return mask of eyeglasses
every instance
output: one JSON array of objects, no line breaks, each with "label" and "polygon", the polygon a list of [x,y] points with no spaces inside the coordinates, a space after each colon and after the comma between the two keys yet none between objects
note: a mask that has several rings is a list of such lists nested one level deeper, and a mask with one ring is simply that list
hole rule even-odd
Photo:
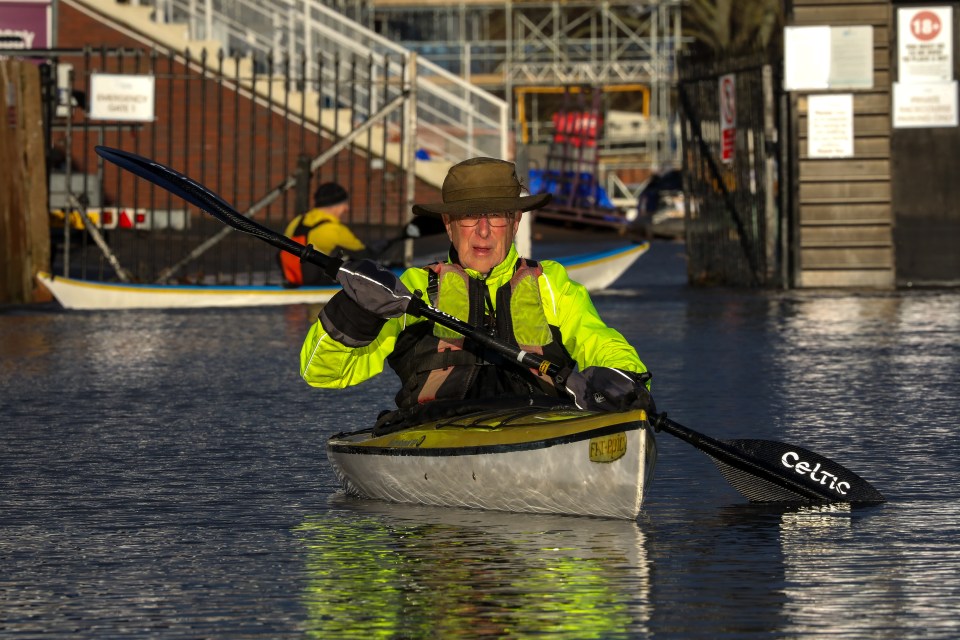
[{"label": "eyeglasses", "polygon": [[456,219],[460,226],[469,228],[477,226],[481,218],[485,218],[491,227],[504,227],[514,220],[514,214],[510,213],[484,213],[482,214],[469,214]]}]

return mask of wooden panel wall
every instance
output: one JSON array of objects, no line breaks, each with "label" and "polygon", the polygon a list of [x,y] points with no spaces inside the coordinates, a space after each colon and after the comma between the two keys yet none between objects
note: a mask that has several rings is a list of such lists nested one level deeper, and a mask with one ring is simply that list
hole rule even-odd
[{"label": "wooden panel wall", "polygon": [[892,233],[890,146],[891,126],[891,98],[890,49],[892,9],[889,2],[873,0],[794,0],[789,24],[796,26],[873,26],[874,80],[872,89],[851,91],[840,89],[827,93],[852,93],[854,109],[854,157],[838,159],[809,159],[807,154],[807,92],[796,92],[791,98],[796,116],[795,201],[793,233],[794,282],[797,287],[843,287],[892,288],[895,283],[894,272],[895,260]]}]

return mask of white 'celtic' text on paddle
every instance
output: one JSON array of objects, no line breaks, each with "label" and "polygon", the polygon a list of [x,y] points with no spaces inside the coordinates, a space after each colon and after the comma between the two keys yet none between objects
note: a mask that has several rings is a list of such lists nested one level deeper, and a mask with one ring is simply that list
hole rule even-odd
[{"label": "white 'celtic' text on paddle", "polygon": [[812,468],[809,462],[801,460],[798,453],[790,451],[782,455],[781,462],[785,467],[793,469],[796,473],[809,476],[814,481],[827,486],[841,495],[846,495],[850,488],[850,484],[844,481],[840,481],[838,477],[821,469],[820,463],[816,463]]}]

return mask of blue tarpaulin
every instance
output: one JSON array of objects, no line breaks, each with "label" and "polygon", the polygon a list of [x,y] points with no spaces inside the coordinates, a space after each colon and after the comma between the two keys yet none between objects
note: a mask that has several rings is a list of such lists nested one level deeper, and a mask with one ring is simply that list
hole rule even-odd
[{"label": "blue tarpaulin", "polygon": [[[557,199],[566,202],[571,200],[571,190],[574,180],[574,173],[535,169],[530,169],[529,174],[529,190],[531,194],[550,193]],[[572,205],[579,208],[598,208],[611,209],[615,208],[604,189],[600,186],[595,184],[594,176],[589,173],[580,173],[576,194],[573,194]]]}]

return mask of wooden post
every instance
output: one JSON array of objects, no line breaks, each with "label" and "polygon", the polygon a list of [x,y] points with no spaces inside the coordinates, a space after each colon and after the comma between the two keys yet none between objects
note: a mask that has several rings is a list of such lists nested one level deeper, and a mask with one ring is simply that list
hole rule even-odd
[{"label": "wooden post", "polygon": [[0,282],[0,303],[19,304],[49,300],[49,293],[36,286],[34,278],[38,270],[50,270],[49,227],[49,213],[47,203],[47,182],[39,69],[35,64],[21,60],[0,60],[0,107],[2,114],[0,126],[0,238],[3,266]]}]

